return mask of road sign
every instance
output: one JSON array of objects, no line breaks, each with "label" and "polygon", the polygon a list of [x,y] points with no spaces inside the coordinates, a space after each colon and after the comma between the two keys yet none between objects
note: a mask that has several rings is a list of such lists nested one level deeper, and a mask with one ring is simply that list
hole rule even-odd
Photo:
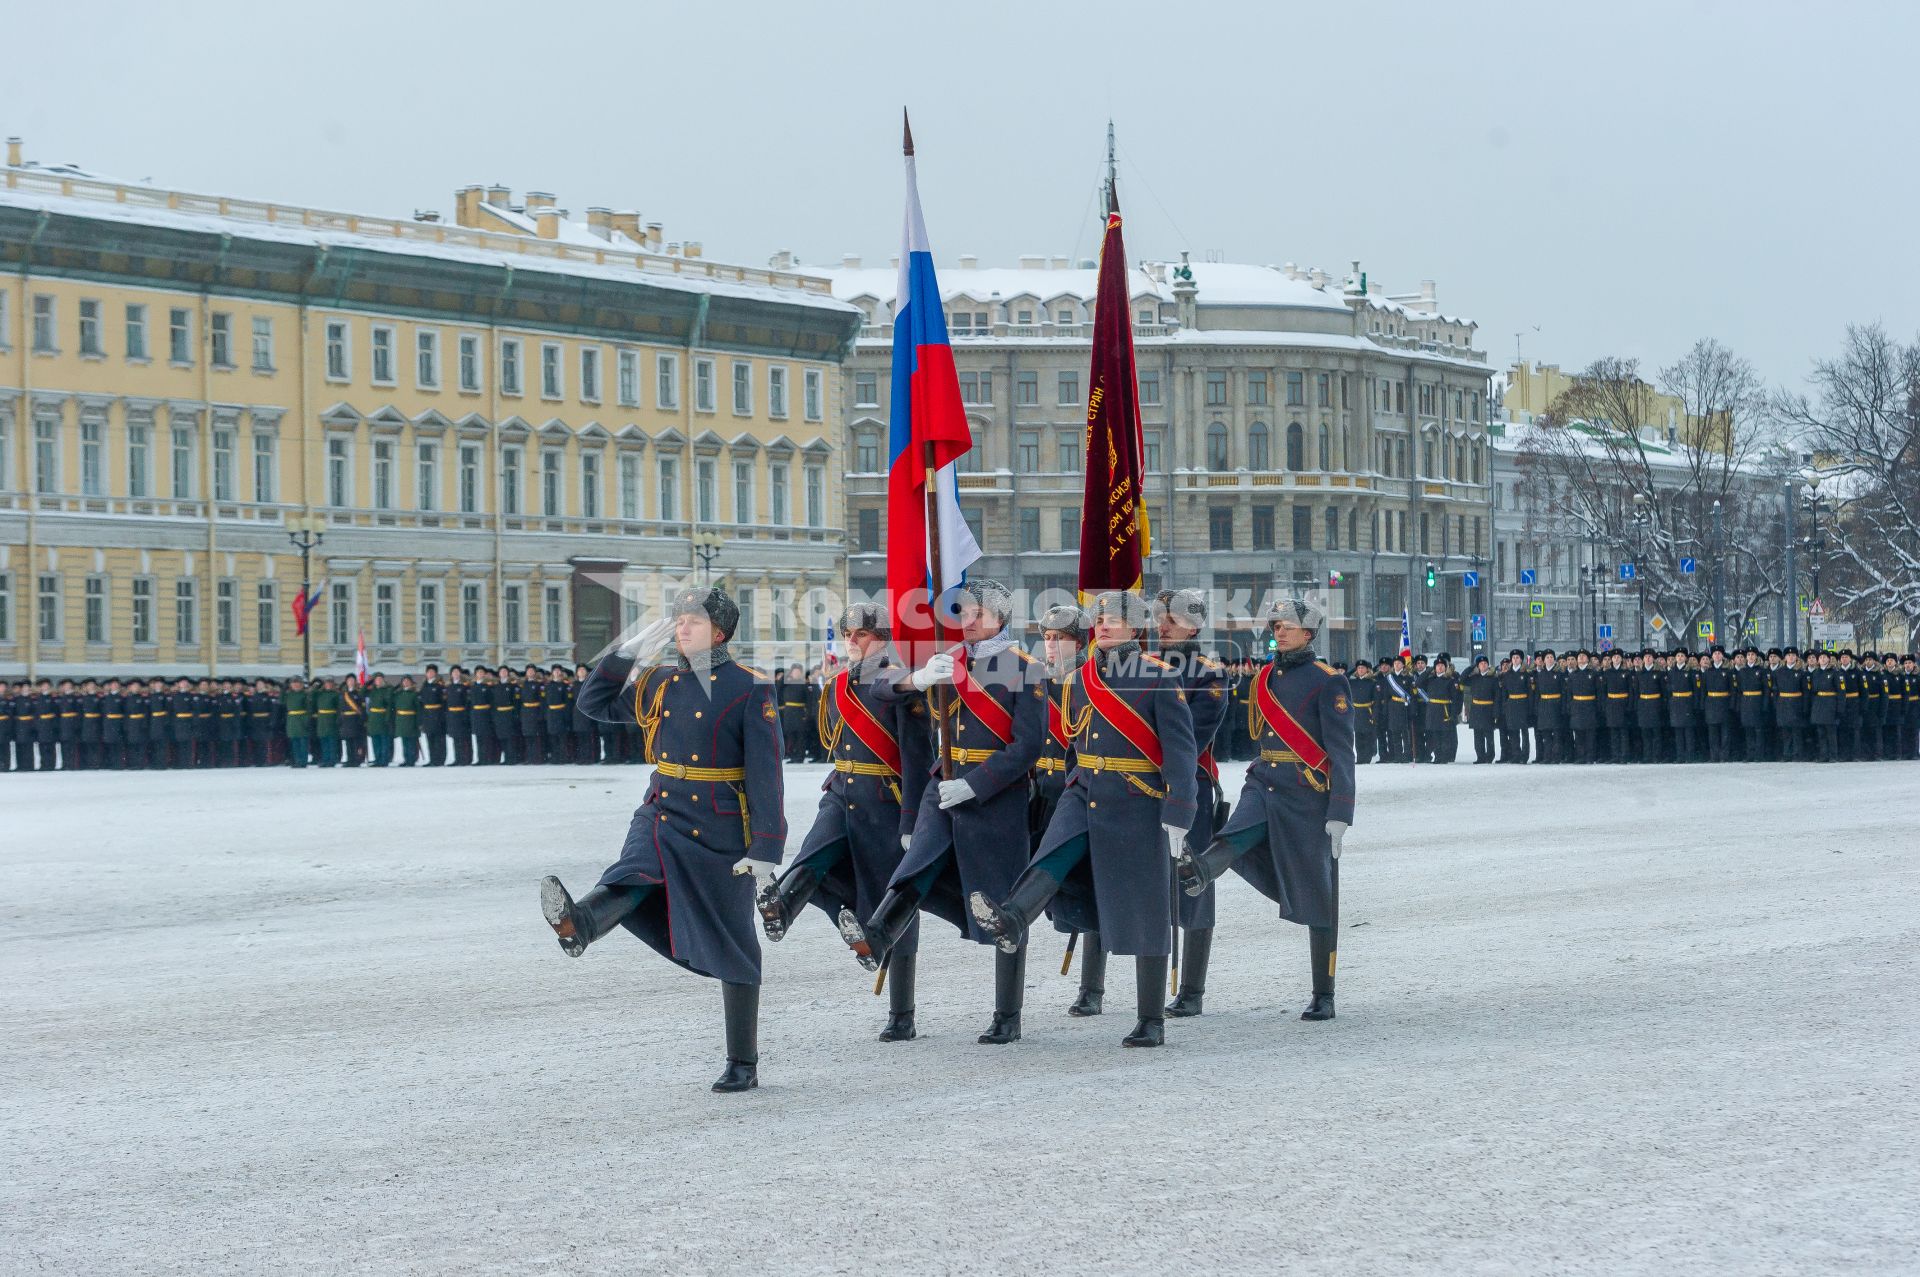
[{"label": "road sign", "polygon": [[1824,617],[1825,611],[1822,600],[1816,597],[1808,605],[1806,610],[1809,617],[1818,620]]},{"label": "road sign", "polygon": [[1758,635],[1758,619],[1749,617],[1745,623],[1744,632],[1749,635]]},{"label": "road sign", "polygon": [[1697,636],[1703,639],[1712,640],[1715,636],[1712,621],[1699,621],[1697,625]]},{"label": "road sign", "polygon": [[1609,637],[1603,637],[1600,641],[1599,647],[1602,652],[1612,651],[1614,647],[1614,641]]},{"label": "road sign", "polygon": [[1629,562],[1627,563],[1621,563],[1618,570],[1619,580],[1624,581],[1630,581],[1635,579],[1635,565]]},{"label": "road sign", "polygon": [[1603,624],[1598,627],[1599,637],[1603,640],[1611,640],[1614,635],[1614,627],[1609,624]]},{"label": "road sign", "polygon": [[1479,574],[1475,571],[1467,571],[1462,573],[1462,579],[1463,587],[1467,589],[1474,589],[1478,587],[1479,583]]},{"label": "road sign", "polygon": [[1697,560],[1693,557],[1682,557],[1679,562],[1680,573],[1690,575],[1695,574],[1697,566]]},{"label": "road sign", "polygon": [[1656,634],[1661,633],[1666,627],[1668,623],[1665,617],[1658,613],[1656,613],[1648,619],[1649,628]]},{"label": "road sign", "polygon": [[1850,622],[1816,622],[1811,626],[1812,636],[1817,642],[1829,643],[1850,644],[1855,640],[1855,625]]},{"label": "road sign", "polygon": [[1532,586],[1536,583],[1537,575],[1535,569],[1522,569],[1520,573],[1520,584],[1527,586]]},{"label": "road sign", "polygon": [[1540,601],[1532,601],[1529,606],[1529,610],[1531,618],[1543,618],[1545,614],[1545,603]]},{"label": "road sign", "polygon": [[1482,644],[1486,642],[1486,630],[1482,627],[1474,627],[1471,632],[1471,641],[1476,644]]}]

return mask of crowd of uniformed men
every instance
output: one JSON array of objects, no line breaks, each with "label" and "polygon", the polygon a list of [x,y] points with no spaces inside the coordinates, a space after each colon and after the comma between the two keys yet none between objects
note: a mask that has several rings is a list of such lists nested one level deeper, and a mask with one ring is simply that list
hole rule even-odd
[{"label": "crowd of uniformed men", "polygon": [[[421,675],[373,673],[364,685],[354,676],[312,679],[87,677],[0,684],[0,771],[340,766],[642,763],[638,725],[593,721],[575,703],[588,666],[555,666],[450,668],[444,675],[432,664]],[[773,675],[786,762],[824,761],[828,753],[816,725],[827,671],[805,676],[798,664]]]},{"label": "crowd of uniformed men", "polygon": [[1495,667],[1484,655],[1457,672],[1447,654],[1357,662],[1351,673],[1358,761],[1447,763],[1455,759],[1460,724],[1470,728],[1476,763],[1652,763],[1901,760],[1920,758],[1920,669],[1913,654],[1813,650],[1745,648],[1731,655],[1717,645],[1707,653],[1642,651],[1637,654],[1541,651],[1530,657],[1516,648]]}]

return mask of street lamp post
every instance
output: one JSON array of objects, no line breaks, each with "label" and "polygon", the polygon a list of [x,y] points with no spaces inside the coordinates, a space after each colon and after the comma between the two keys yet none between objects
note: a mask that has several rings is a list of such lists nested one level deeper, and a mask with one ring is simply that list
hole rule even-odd
[{"label": "street lamp post", "polygon": [[1797,607],[1797,568],[1795,560],[1795,517],[1797,501],[1797,484],[1792,477],[1784,481],[1786,516],[1785,556],[1786,580],[1784,595],[1779,611],[1778,642],[1791,645],[1798,638],[1798,623],[1794,611]]},{"label": "street lamp post", "polygon": [[1646,588],[1644,572],[1645,551],[1648,526],[1650,520],[1649,503],[1645,494],[1636,492],[1633,497],[1635,534],[1635,554],[1634,577],[1638,585],[1639,613],[1639,646],[1643,651],[1647,646],[1646,623]]},{"label": "street lamp post", "polygon": [[302,563],[301,598],[303,622],[301,627],[303,667],[303,678],[311,681],[311,613],[306,610],[306,601],[311,593],[311,552],[324,541],[325,520],[318,515],[291,518],[287,523],[289,539],[301,551]]},{"label": "street lamp post", "polygon": [[711,585],[711,563],[724,548],[724,538],[717,533],[702,531],[692,536],[692,546],[694,554],[700,559],[703,571],[703,584]]},{"label": "street lamp post", "polygon": [[1725,553],[1721,502],[1717,499],[1712,505],[1712,522],[1714,542],[1714,556],[1712,586],[1715,640],[1722,645],[1726,644],[1723,562]]},{"label": "street lamp post", "polygon": [[[1823,552],[1822,532],[1820,522],[1819,478],[1815,477],[1809,483],[1810,496],[1808,510],[1811,526],[1804,547],[1808,553],[1811,582],[1811,600],[1821,600],[1821,563]],[[1808,645],[1812,646],[1814,641],[1812,633],[1813,618],[1810,607],[1808,615]]]}]

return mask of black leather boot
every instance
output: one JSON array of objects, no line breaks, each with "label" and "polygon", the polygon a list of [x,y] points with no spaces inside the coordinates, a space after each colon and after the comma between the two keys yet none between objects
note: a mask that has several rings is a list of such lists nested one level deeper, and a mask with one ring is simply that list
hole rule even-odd
[{"label": "black leather boot", "polygon": [[1240,852],[1224,839],[1217,839],[1209,846],[1198,854],[1183,850],[1175,862],[1179,886],[1187,895],[1196,897],[1204,894],[1206,888],[1224,874]]},{"label": "black leather boot", "polygon": [[556,934],[563,950],[570,956],[580,957],[590,944],[605,936],[637,905],[644,892],[638,889],[596,887],[577,902],[573,899],[557,877],[549,875],[541,881],[541,900],[543,915]]},{"label": "black leather boot", "polygon": [[995,949],[995,1009],[990,1028],[977,1039],[980,1044],[1006,1044],[1019,1040],[1021,1036],[1020,1016],[1023,1002],[1026,949],[1022,947],[1010,953]]},{"label": "black leather boot", "polygon": [[795,867],[782,877],[764,887],[755,901],[769,942],[779,942],[818,888],[820,877],[806,867]]},{"label": "black leather boot", "polygon": [[916,915],[921,896],[910,888],[893,888],[888,891],[869,920],[863,924],[851,908],[842,908],[837,923],[844,940],[866,970],[877,971],[900,936]]},{"label": "black leather boot", "polygon": [[726,1069],[712,1087],[714,1092],[739,1092],[757,1087],[757,1024],[760,986],[722,982],[727,1058]]},{"label": "black leather boot", "polygon": [[917,953],[892,953],[887,964],[888,976],[889,1017],[878,1039],[884,1042],[911,1041],[916,1037],[915,1020],[915,978]]},{"label": "black leather boot", "polygon": [[1211,946],[1212,928],[1188,930],[1185,934],[1185,943],[1180,971],[1180,986],[1178,994],[1165,1008],[1166,1015],[1178,1018],[1201,1015]]},{"label": "black leather boot", "polygon": [[1103,1009],[1104,984],[1107,959],[1098,931],[1088,931],[1081,934],[1081,950],[1082,970],[1078,996],[1068,1009],[1068,1015],[1076,1017],[1088,1017],[1100,1015]]},{"label": "black leather boot", "polygon": [[1162,1046],[1164,1042],[1164,1020],[1169,961],[1167,956],[1147,957],[1136,957],[1137,1009],[1138,1021],[1132,1032],[1121,1042],[1127,1048],[1149,1048]]},{"label": "black leather boot", "polygon": [[996,937],[995,942],[1001,953],[1014,953],[1024,947],[1028,930],[1060,888],[1060,881],[1035,868],[1029,868],[1017,879],[1004,903],[997,905],[980,892],[972,892],[969,898],[969,910],[975,922],[984,930]]},{"label": "black leather boot", "polygon": [[1317,1021],[1335,1019],[1334,982],[1334,969],[1336,961],[1335,934],[1332,928],[1309,928],[1313,973],[1313,994],[1309,1007],[1300,1015],[1302,1020]]}]

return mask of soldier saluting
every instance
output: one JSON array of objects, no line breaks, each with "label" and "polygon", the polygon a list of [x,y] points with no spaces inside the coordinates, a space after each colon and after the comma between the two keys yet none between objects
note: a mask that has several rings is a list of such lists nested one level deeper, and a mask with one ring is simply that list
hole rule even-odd
[{"label": "soldier saluting", "polygon": [[1278,603],[1268,616],[1275,657],[1255,678],[1251,721],[1260,750],[1227,826],[1206,851],[1177,860],[1182,889],[1193,895],[1231,868],[1279,906],[1282,918],[1308,926],[1312,967],[1312,999],[1301,1019],[1334,1019],[1338,884],[1337,864],[1344,835],[1352,823],[1355,799],[1351,715],[1346,679],[1313,656],[1311,643],[1326,618],[1321,606],[1299,598]]},{"label": "soldier saluting", "polygon": [[[552,875],[541,881],[542,912],[568,956],[577,956],[619,924],[680,966],[722,982],[728,1063],[712,1089],[731,1093],[757,1087],[757,1030],[761,959],[755,923],[753,862],[778,865],[785,843],[779,725],[771,684],[761,672],[735,663],[726,646],[738,623],[738,608],[722,589],[685,589],[676,596],[670,618],[655,623],[603,659],[579,692],[582,709],[595,719],[632,718],[642,729],[648,761],[656,767],[644,801],[633,818],[619,859],[602,874],[597,886],[576,902]],[[670,633],[673,647],[669,660],[649,664]]]},{"label": "soldier saluting", "polygon": [[1109,591],[1096,597],[1092,609],[1094,648],[1063,695],[1076,760],[1066,788],[1034,858],[1001,901],[977,889],[968,897],[973,918],[1008,953],[1025,944],[1027,930],[1051,901],[1055,915],[1075,924],[1107,952],[1136,956],[1137,1022],[1123,1047],[1163,1046],[1167,975],[1173,937],[1173,885],[1166,867],[1169,850],[1180,847],[1195,814],[1198,766],[1192,719],[1179,676],[1167,663],[1143,652],[1140,641],[1152,619],[1146,599],[1128,591]]},{"label": "soldier saluting", "polygon": [[[870,602],[850,605],[839,619],[848,665],[827,685],[819,705],[819,734],[833,760],[814,822],[794,863],[759,893],[757,904],[768,941],[779,942],[810,900],[835,920],[844,907],[868,917],[876,910],[899,863],[915,823],[923,785],[903,783],[927,775],[932,749],[925,698],[918,694],[896,697],[885,694],[905,669],[890,650],[891,624],[884,606]],[[881,1041],[907,1041],[915,1038],[915,973],[918,931],[916,922],[895,943],[888,965],[889,1017],[879,1036]]]}]

